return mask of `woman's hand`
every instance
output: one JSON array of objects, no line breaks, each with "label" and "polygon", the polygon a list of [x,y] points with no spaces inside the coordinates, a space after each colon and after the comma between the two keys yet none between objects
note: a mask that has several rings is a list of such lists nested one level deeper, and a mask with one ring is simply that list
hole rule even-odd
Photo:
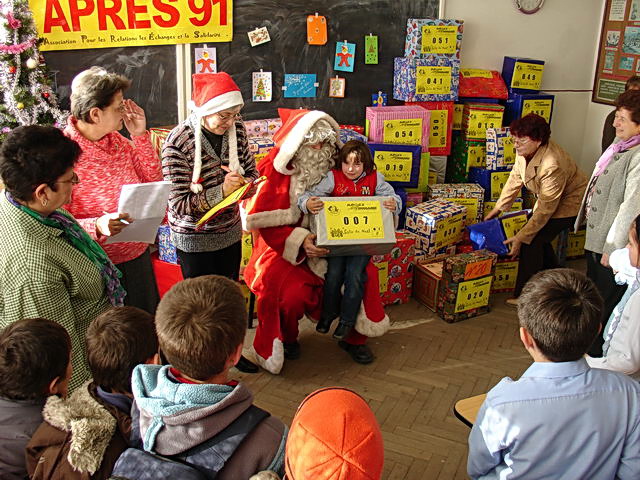
[{"label": "woman's hand", "polygon": [[603,253],[601,259],[600,263],[605,267],[609,268],[610,267],[609,258],[609,254]]},{"label": "woman's hand", "polygon": [[322,257],[326,256],[330,251],[327,249],[317,247],[314,242],[315,242],[316,236],[315,234],[309,234],[305,239],[302,246],[305,251],[306,255],[310,258],[317,257]]},{"label": "woman's hand", "polygon": [[126,98],[123,102],[123,111],[122,113],[123,121],[127,129],[132,136],[143,136],[146,132],[146,118],[144,110],[131,100]]},{"label": "woman's hand", "polygon": [[107,236],[111,236],[116,235],[129,225],[133,220],[128,213],[109,213],[111,214],[106,214],[100,217],[96,220],[96,230],[100,235]]},{"label": "woman's hand", "polygon": [[306,207],[309,212],[313,214],[315,214],[319,213],[322,209],[324,205],[322,201],[317,197],[311,197],[307,200],[306,205]]},{"label": "woman's hand", "polygon": [[390,212],[395,212],[396,210],[396,201],[392,198],[388,198],[383,201],[383,205],[386,209],[392,211]]},{"label": "woman's hand", "polygon": [[509,256],[510,254],[512,260],[514,260],[518,255],[520,251],[522,242],[515,236],[509,238],[503,242],[505,245],[509,247]]},{"label": "woman's hand", "polygon": [[223,196],[226,197],[228,196],[239,188],[246,183],[243,176],[235,172],[230,172],[225,175],[223,186]]},{"label": "woman's hand", "polygon": [[499,216],[502,213],[501,210],[494,208],[484,217],[484,221],[486,221]]}]

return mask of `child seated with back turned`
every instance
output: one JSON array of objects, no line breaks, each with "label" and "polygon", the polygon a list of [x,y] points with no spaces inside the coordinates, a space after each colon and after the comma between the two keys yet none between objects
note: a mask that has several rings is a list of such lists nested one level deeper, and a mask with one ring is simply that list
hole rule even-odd
[{"label": "child seated with back turned", "polygon": [[128,446],[131,427],[130,413],[133,400],[131,388],[131,373],[138,364],[158,362],[158,345],[153,316],[145,311],[135,307],[117,307],[106,310],[89,325],[86,336],[88,363],[93,379],[73,392],[66,400],[52,397],[47,401],[43,411],[44,421],[34,434],[27,447],[27,467],[31,480],[50,479],[109,479],[117,458]]},{"label": "child seated with back turned", "polygon": [[[340,167],[332,169],[320,182],[299,197],[298,206],[303,213],[318,214],[325,204],[317,197],[324,196],[342,197],[353,196],[382,196],[391,197],[384,200],[383,206],[397,214],[401,211],[401,199],[387,182],[382,174],[377,171],[372,155],[367,145],[357,140],[350,140],[344,144],[339,153]],[[334,319],[340,315],[340,321],[334,332],[333,337],[342,340],[347,336],[355,325],[363,296],[366,277],[365,269],[371,258],[369,255],[353,255],[349,256],[327,256],[327,272],[325,276],[322,315],[316,327],[317,331],[324,334],[328,332]],[[344,294],[340,294],[344,283]]]},{"label": "child seated with back turned", "polygon": [[141,365],[134,369],[132,380],[134,399],[132,442],[138,440],[144,450],[193,466],[208,477],[223,480],[247,479],[254,474],[263,470],[272,470],[282,475],[286,434],[286,428],[282,422],[253,405],[253,396],[245,384],[229,379],[229,371],[238,361],[241,355],[246,328],[247,315],[244,297],[239,288],[232,280],[215,274],[185,280],[173,286],[161,300],[156,313],[156,326],[161,352],[170,365],[164,366]]},{"label": "child seated with back turned", "polygon": [[505,378],[489,392],[479,412],[469,438],[468,474],[473,479],[621,479],[640,479],[640,385],[623,374],[589,367],[583,356],[599,331],[602,306],[602,300],[593,283],[581,273],[568,269],[553,269],[538,273],[525,285],[518,303],[518,316],[520,324],[520,339],[534,362],[517,381]]},{"label": "child seated with back turned", "polygon": [[31,437],[42,421],[42,409],[47,398],[52,395],[66,396],[71,373],[71,340],[65,328],[58,323],[40,318],[19,320],[9,325],[0,332],[0,478],[9,480],[26,478],[25,448]]}]

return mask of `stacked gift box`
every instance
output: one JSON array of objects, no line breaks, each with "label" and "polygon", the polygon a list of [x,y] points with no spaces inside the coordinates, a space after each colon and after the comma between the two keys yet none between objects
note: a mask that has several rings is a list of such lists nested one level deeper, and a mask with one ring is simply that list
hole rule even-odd
[{"label": "stacked gift box", "polygon": [[407,209],[405,221],[405,227],[408,232],[416,236],[416,257],[431,256],[444,247],[455,244],[462,238],[463,225],[466,215],[466,207],[448,201],[436,200],[430,200]]},{"label": "stacked gift box", "polygon": [[489,128],[486,132],[486,170],[498,171],[506,169],[511,170],[515,162],[516,153],[512,138],[510,134],[510,129],[507,127],[503,128]]},{"label": "stacked gift box", "polygon": [[414,246],[415,240],[413,236],[403,232],[396,233],[396,244],[390,252],[384,255],[376,255],[371,258],[378,269],[379,275],[380,295],[383,305],[398,304],[403,304],[408,302],[412,290],[413,278]]},{"label": "stacked gift box", "polygon": [[445,176],[445,181],[449,183],[460,183],[467,182],[470,168],[477,166],[481,167],[485,165],[486,159],[486,143],[482,141],[468,140],[456,131],[453,136],[453,145],[451,155],[448,157]]},{"label": "stacked gift box", "polygon": [[282,122],[280,118],[271,118],[267,119],[249,120],[244,122],[244,124],[248,137],[252,137],[273,138],[273,136],[278,130],[282,126]]},{"label": "stacked gift box", "polygon": [[385,177],[385,180],[395,187],[410,187],[414,188],[418,186],[420,173],[421,147],[418,145],[402,145],[375,143],[369,143],[368,145],[376,165],[376,169]]},{"label": "stacked gift box", "polygon": [[430,111],[415,105],[407,105],[405,106],[371,107],[366,107],[365,113],[366,123],[365,131],[370,142],[390,144],[417,145],[422,146],[422,151],[427,152],[429,148]]},{"label": "stacked gift box", "polygon": [[540,91],[544,69],[544,61],[534,59],[518,57],[505,56],[503,60],[502,76],[509,90],[509,94],[514,93],[537,93]]},{"label": "stacked gift box", "polygon": [[259,163],[268,153],[275,145],[275,143],[272,138],[268,137],[249,137],[248,140],[249,149],[251,153],[254,157],[256,163]]},{"label": "stacked gift box", "polygon": [[453,184],[439,184],[431,185],[429,189],[429,198],[449,201],[467,207],[465,225],[476,223],[482,221],[484,211],[483,207],[484,199],[484,190],[480,185],[469,183],[457,183]]},{"label": "stacked gift box", "polygon": [[[512,204],[509,211],[514,212],[522,210],[525,208],[523,202],[522,198],[516,198]],[[497,203],[497,200],[485,200],[484,205],[484,217],[491,212]]]},{"label": "stacked gift box", "polygon": [[462,130],[462,120],[464,105],[463,103],[456,102],[454,105],[453,113],[452,130],[458,131]]},{"label": "stacked gift box", "polygon": [[466,101],[486,101],[492,103],[498,103],[498,100],[505,100],[508,96],[508,90],[502,77],[499,72],[490,70],[464,67],[460,69],[459,92],[459,99],[463,104],[462,98]]},{"label": "stacked gift box", "polygon": [[508,258],[502,258],[497,260],[495,267],[494,277],[491,288],[491,293],[495,293],[512,292],[515,288],[517,277],[519,261]]},{"label": "stacked gift box", "polygon": [[542,116],[549,124],[551,121],[555,97],[555,95],[543,93],[529,93],[527,94],[514,92],[509,95],[505,105],[505,123],[509,124],[515,120],[524,116],[530,113],[534,113]]},{"label": "stacked gift box", "polygon": [[[436,172],[431,171],[431,160],[429,152],[423,152],[420,156],[420,165],[419,170],[418,183],[417,187],[410,187],[406,188],[407,193],[415,193],[426,194],[429,184],[435,183]],[[430,180],[433,178],[433,181]]]},{"label": "stacked gift box", "polygon": [[496,171],[487,170],[486,168],[475,167],[471,167],[469,171],[468,180],[471,183],[476,183],[484,188],[486,200],[495,200],[499,199],[501,192],[507,181],[511,171],[504,169]]},{"label": "stacked gift box", "polygon": [[498,128],[502,127],[504,108],[502,105],[489,103],[466,103],[463,110],[462,131],[466,139],[486,142],[486,132],[488,128]]},{"label": "stacked gift box", "polygon": [[449,155],[451,151],[453,116],[454,105],[453,102],[417,102],[408,104],[420,106],[430,111],[430,124],[428,148],[430,154],[435,155]]},{"label": "stacked gift box", "polygon": [[350,129],[345,129],[341,128],[339,131],[339,138],[342,143],[346,143],[348,141],[353,140],[357,140],[367,144],[368,140],[366,136],[357,132],[357,131]]},{"label": "stacked gift box", "polygon": [[552,245],[558,259],[559,265],[563,266],[568,259],[578,259],[584,257],[585,253],[584,247],[586,230],[582,228],[576,232],[571,231],[567,229],[562,231],[552,242]]}]

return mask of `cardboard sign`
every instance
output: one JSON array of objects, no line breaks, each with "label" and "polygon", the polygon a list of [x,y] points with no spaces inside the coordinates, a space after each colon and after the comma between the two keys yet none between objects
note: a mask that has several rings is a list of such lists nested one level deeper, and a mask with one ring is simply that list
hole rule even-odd
[{"label": "cardboard sign", "polygon": [[491,199],[496,201],[499,197],[508,179],[510,172],[496,172],[491,174],[491,187],[490,185],[491,193]]},{"label": "cardboard sign", "polygon": [[509,262],[500,262],[496,263],[494,278],[492,288],[494,290],[506,290],[515,288],[515,285],[517,277],[519,261],[511,261]]},{"label": "cardboard sign", "polygon": [[311,45],[323,45],[327,43],[327,24],[325,16],[321,16],[317,15],[309,15],[307,18],[307,42]]},{"label": "cardboard sign", "polygon": [[478,279],[466,281],[460,283],[456,300],[455,309],[455,313],[457,313],[488,305],[492,280],[492,277],[486,277]]},{"label": "cardboard sign", "polygon": [[481,78],[492,79],[493,77],[491,71],[482,69],[463,68],[460,69],[460,73],[463,77],[468,78]]},{"label": "cardboard sign", "polygon": [[353,201],[349,202],[341,201],[324,201],[324,208],[326,212],[327,235],[328,240],[348,240],[371,239],[379,239],[384,238],[384,230],[380,202],[376,200],[370,201]]},{"label": "cardboard sign", "polygon": [[467,137],[471,139],[478,138],[484,140],[486,139],[486,132],[487,128],[500,128],[502,124],[503,112],[485,111],[471,111],[469,118],[469,125],[466,133]]},{"label": "cardboard sign", "polygon": [[553,100],[549,99],[529,99],[523,101],[522,112],[523,117],[529,113],[533,113],[539,115],[545,119],[548,123],[550,122]]},{"label": "cardboard sign", "polygon": [[435,240],[435,249],[438,249],[450,244],[456,243],[461,238],[464,226],[463,225],[464,215],[455,215],[445,219],[437,228]]},{"label": "cardboard sign", "polygon": [[408,182],[411,178],[413,156],[411,152],[404,152],[382,151],[380,150],[375,152],[375,161],[378,172],[382,173],[386,181]]},{"label": "cardboard sign", "polygon": [[499,219],[502,223],[503,229],[505,233],[506,238],[508,239],[516,235],[524,226],[527,222],[527,216],[525,212],[521,215],[517,215],[510,217]]},{"label": "cardboard sign", "polygon": [[422,119],[418,118],[416,119],[386,120],[384,124],[383,135],[383,143],[396,144],[420,145],[422,141]]},{"label": "cardboard sign", "polygon": [[421,54],[455,54],[457,46],[457,37],[458,27],[455,25],[422,25],[422,31]]},{"label": "cardboard sign", "polygon": [[416,68],[416,94],[428,95],[430,94],[437,95],[443,95],[451,92],[452,67],[432,66],[420,66]]},{"label": "cardboard sign", "polygon": [[516,61],[510,87],[515,88],[535,90],[540,90],[543,72],[544,70],[544,65],[529,63],[528,62]]},{"label": "cardboard sign", "polygon": [[448,110],[431,110],[430,125],[431,126],[429,140],[429,147],[432,148],[444,147],[446,145],[447,139]]}]

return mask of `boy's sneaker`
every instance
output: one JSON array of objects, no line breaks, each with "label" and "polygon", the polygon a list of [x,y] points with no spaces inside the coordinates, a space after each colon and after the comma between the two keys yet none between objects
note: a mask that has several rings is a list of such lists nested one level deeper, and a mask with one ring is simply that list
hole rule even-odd
[{"label": "boy's sneaker", "polygon": [[322,334],[327,334],[332,324],[332,320],[329,320],[321,318],[319,322],[317,323],[316,327],[316,331]]},{"label": "boy's sneaker", "polygon": [[339,323],[335,330],[333,334],[333,338],[340,340],[342,340],[349,334],[352,329],[352,327],[343,323]]}]

